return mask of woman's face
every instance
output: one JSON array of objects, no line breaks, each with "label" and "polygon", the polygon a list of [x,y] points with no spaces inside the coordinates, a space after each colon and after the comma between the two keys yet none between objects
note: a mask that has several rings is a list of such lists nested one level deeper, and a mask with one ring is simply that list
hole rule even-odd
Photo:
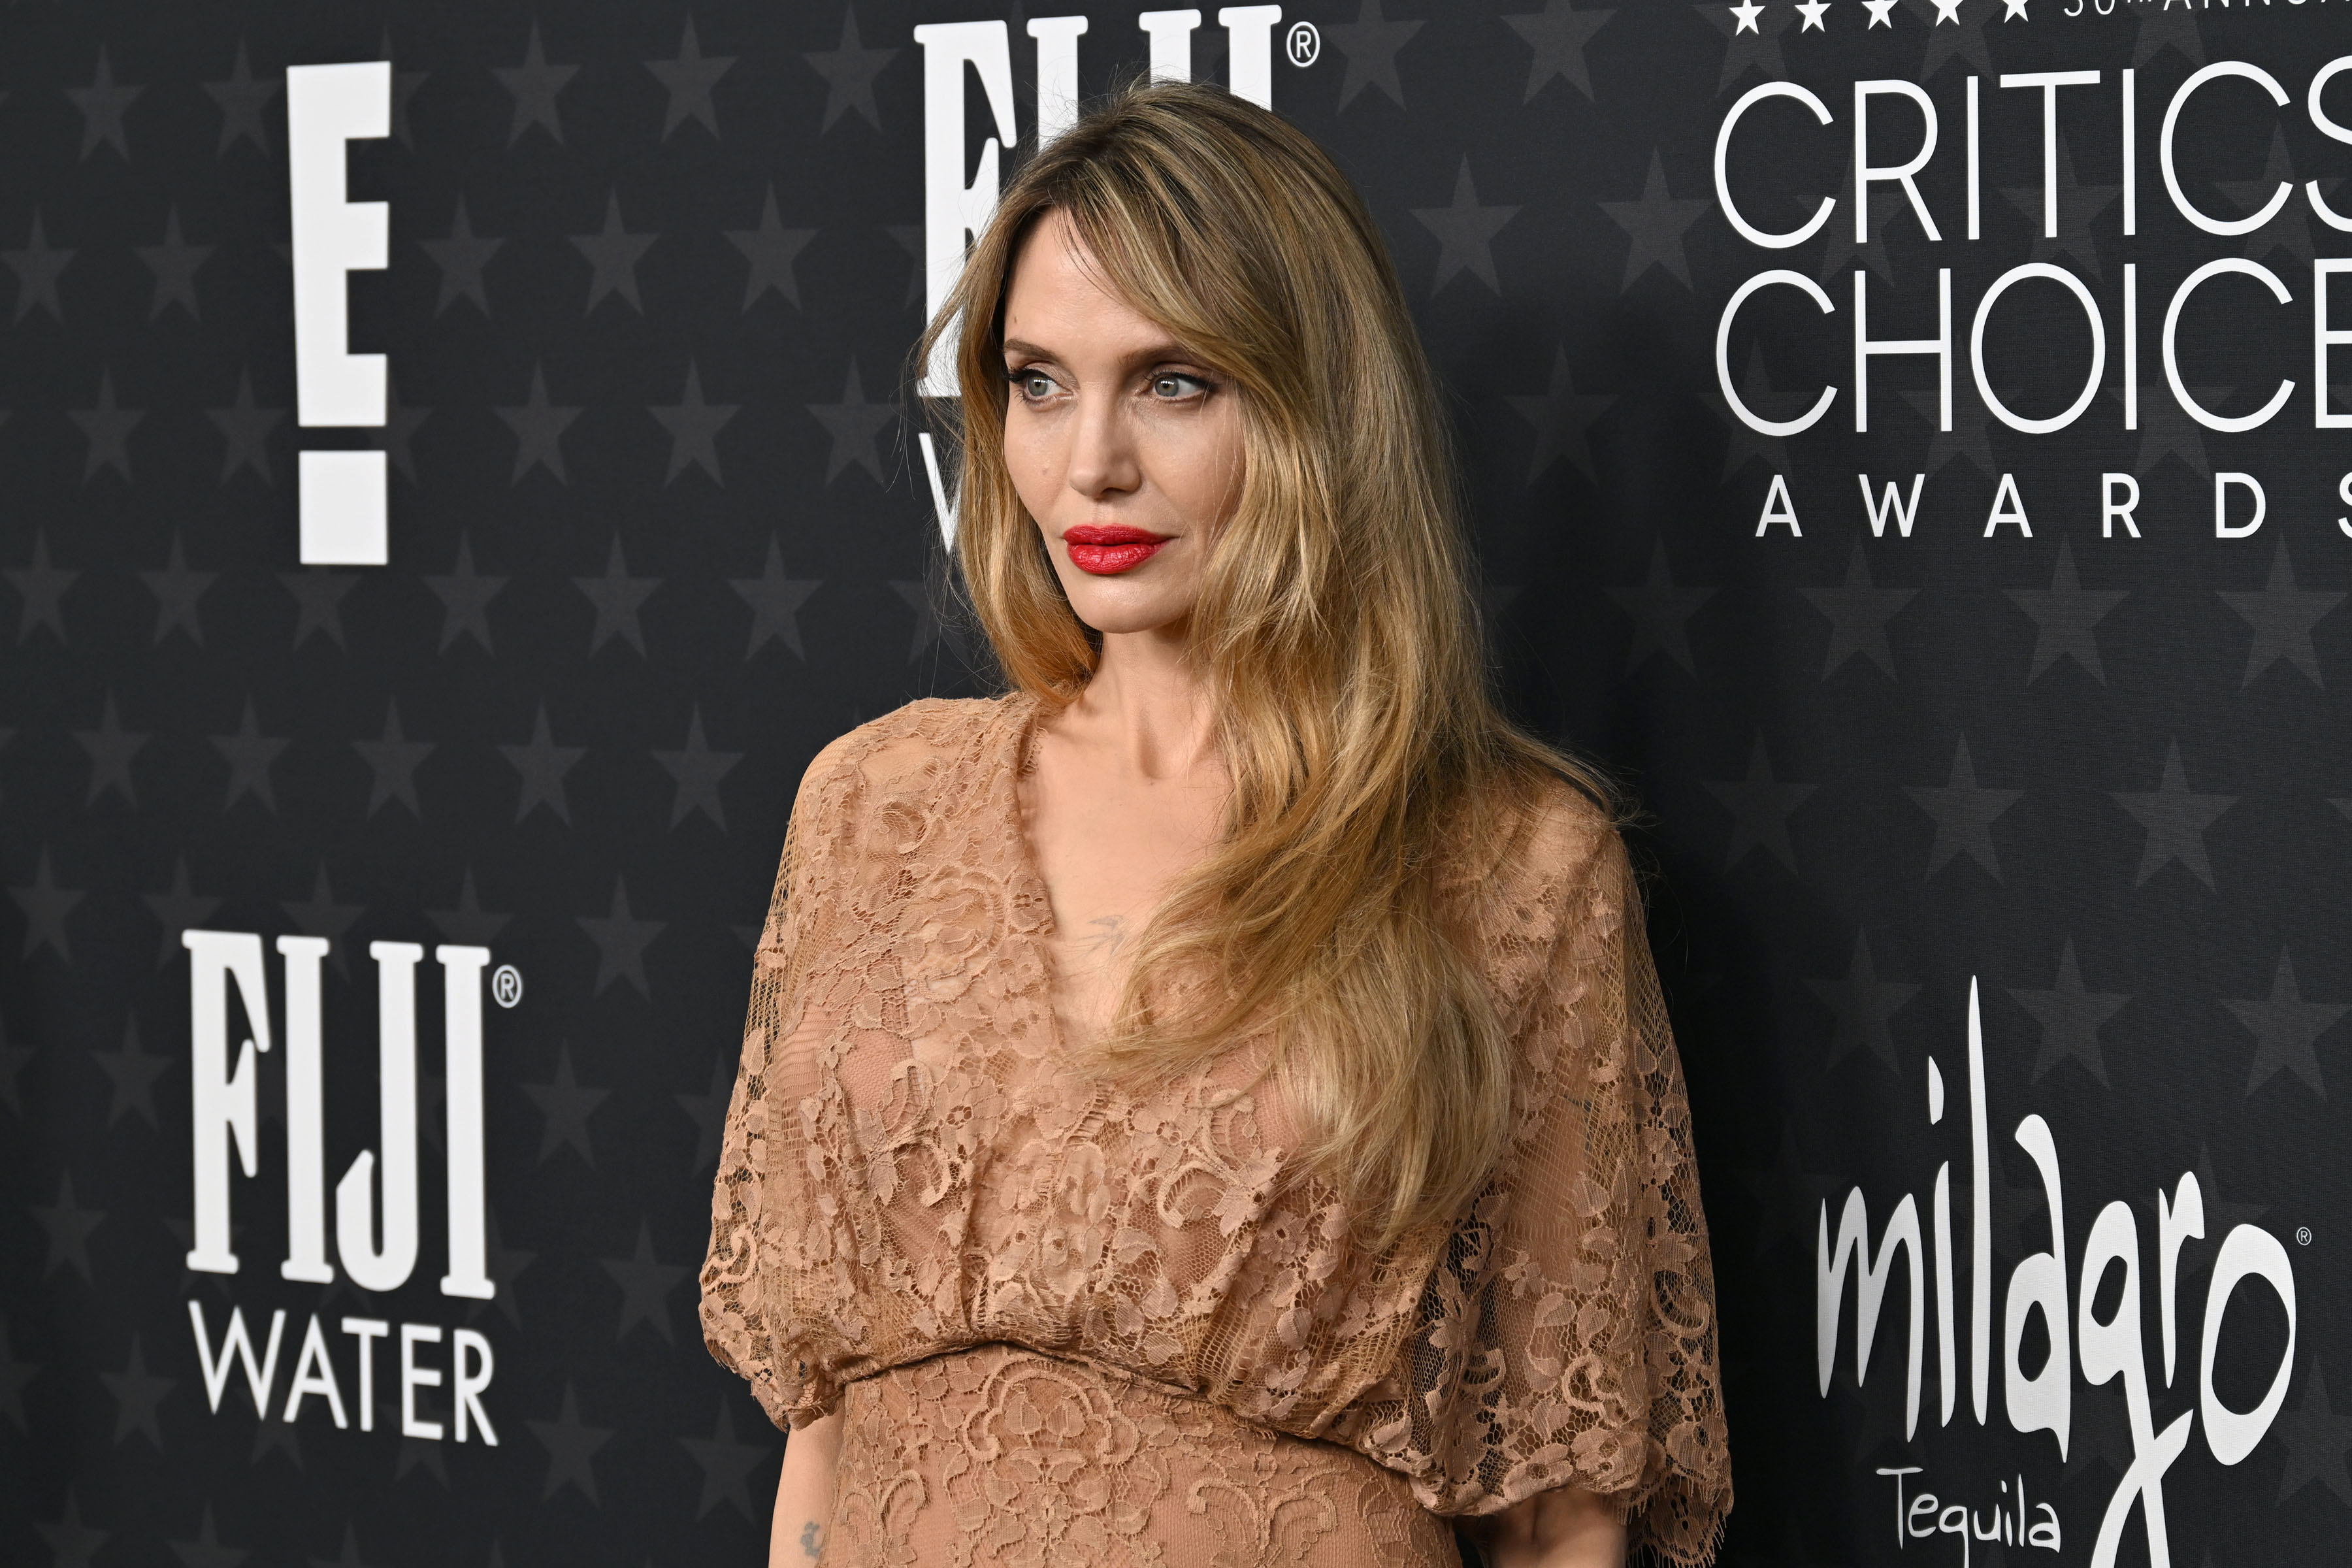
[{"label": "woman's face", "polygon": [[1244,465],[1244,433],[1236,390],[1160,327],[1106,289],[1074,226],[1056,209],[1037,222],[1017,255],[1005,302],[1004,356],[1010,387],[1003,451],[1015,489],[1038,527],[1070,603],[1082,622],[1106,635],[1181,628],[1197,600],[1208,550],[1240,497]]}]

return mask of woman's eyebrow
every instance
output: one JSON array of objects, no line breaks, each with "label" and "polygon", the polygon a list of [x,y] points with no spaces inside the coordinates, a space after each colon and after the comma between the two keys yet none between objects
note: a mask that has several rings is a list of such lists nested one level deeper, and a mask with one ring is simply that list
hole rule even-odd
[{"label": "woman's eyebrow", "polygon": [[[1191,362],[1199,358],[1181,344],[1171,340],[1143,346],[1121,357],[1125,363],[1132,366],[1174,360]],[[1020,339],[1005,339],[1002,346],[1005,353],[1060,363],[1060,356],[1050,350]]]}]

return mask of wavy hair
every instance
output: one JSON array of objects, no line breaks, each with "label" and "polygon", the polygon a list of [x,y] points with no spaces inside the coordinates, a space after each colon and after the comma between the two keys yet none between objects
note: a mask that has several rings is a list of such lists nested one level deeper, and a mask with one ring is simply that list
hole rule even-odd
[{"label": "wavy hair", "polygon": [[1382,1244],[1464,1210],[1490,1173],[1509,1135],[1511,1046],[1443,888],[1448,870],[1487,862],[1543,778],[1564,775],[1606,803],[1603,781],[1507,721],[1490,692],[1452,461],[1430,371],[1379,230],[1349,180],[1313,141],[1272,113],[1212,86],[1163,81],[1126,87],[1094,106],[1013,176],[917,353],[919,366],[953,333],[961,461],[955,559],[973,611],[1010,683],[1055,705],[1073,700],[1096,668],[1099,641],[1075,616],[1003,460],[1003,310],[1013,264],[1030,228],[1048,210],[1065,213],[1114,291],[1233,382],[1243,409],[1245,467],[1238,505],[1209,552],[1190,650],[1211,694],[1231,791],[1220,842],[1171,888],[1140,939],[1097,1067],[1147,1075],[1199,1065],[1261,1018],[1276,1023],[1276,1064],[1307,1139],[1298,1153]]}]

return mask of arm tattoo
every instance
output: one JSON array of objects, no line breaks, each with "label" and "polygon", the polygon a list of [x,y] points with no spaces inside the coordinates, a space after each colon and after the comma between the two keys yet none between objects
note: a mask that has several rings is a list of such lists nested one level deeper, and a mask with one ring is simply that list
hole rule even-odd
[{"label": "arm tattoo", "polygon": [[805,1556],[813,1561],[820,1556],[824,1542],[824,1531],[818,1522],[813,1520],[805,1522],[800,1537],[800,1545]]}]

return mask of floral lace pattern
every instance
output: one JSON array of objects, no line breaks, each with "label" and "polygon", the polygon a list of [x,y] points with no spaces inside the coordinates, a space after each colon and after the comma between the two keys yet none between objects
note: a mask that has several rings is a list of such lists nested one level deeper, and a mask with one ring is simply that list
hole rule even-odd
[{"label": "floral lace pattern", "polygon": [[[1295,1133],[1256,1037],[1177,1085],[1130,1092],[1066,1068],[1047,985],[1052,913],[1022,833],[1018,790],[1035,702],[917,702],[834,743],[804,782],[756,963],[740,1068],[726,1125],[701,1300],[706,1340],[782,1426],[848,1407],[829,1562],[1336,1563],[1376,1529],[1383,1563],[1449,1563],[1453,1548],[1427,1515],[1482,1515],[1570,1483],[1622,1501],[1638,1550],[1675,1564],[1708,1562],[1730,1503],[1709,1266],[1681,1079],[1622,845],[1595,811],[1562,784],[1492,867],[1462,867],[1459,895],[1521,1052],[1512,1151],[1469,1214],[1370,1256],[1329,1187],[1285,1168]],[[1375,1505],[1413,1501],[1418,1521]]]}]

